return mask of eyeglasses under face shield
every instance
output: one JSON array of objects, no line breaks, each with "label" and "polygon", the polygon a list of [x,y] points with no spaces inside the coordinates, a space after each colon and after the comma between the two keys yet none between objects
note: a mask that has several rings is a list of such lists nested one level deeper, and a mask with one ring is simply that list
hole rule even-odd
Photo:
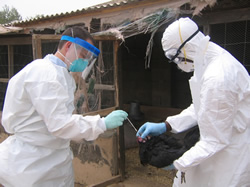
[{"label": "eyeglasses under face shield", "polygon": [[187,42],[193,38],[199,31],[198,29],[197,31],[195,31],[189,38],[188,37],[186,41],[184,41],[178,49],[175,49],[173,48],[166,51],[165,50],[165,55],[169,60],[169,62],[173,62],[177,64],[179,64],[183,61],[192,61],[188,59],[187,59],[183,53],[182,54],[181,50]]}]

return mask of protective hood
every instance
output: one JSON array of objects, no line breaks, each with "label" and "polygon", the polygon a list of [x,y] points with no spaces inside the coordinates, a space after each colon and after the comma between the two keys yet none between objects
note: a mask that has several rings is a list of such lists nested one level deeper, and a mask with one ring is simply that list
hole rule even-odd
[{"label": "protective hood", "polygon": [[[178,49],[185,40],[186,40],[193,34],[198,30],[198,27],[195,22],[194,22],[189,18],[179,18],[181,19],[177,20],[168,26],[165,31],[162,38],[162,45],[164,52],[168,51],[170,49]],[[201,41],[205,36],[200,32],[198,32],[191,40],[187,42],[181,50],[184,54],[184,49],[188,59],[194,60],[196,53],[197,50]]]}]

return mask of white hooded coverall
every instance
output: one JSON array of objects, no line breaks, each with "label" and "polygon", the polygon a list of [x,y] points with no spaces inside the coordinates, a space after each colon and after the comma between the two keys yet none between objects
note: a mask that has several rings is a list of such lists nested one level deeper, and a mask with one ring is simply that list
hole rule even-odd
[{"label": "white hooded coverall", "polygon": [[[182,156],[174,162],[174,166],[178,169],[177,178],[175,178],[173,186],[187,187],[245,187],[250,186],[250,90],[250,78],[246,70],[239,61],[238,61],[228,52],[219,46],[209,41],[209,37],[200,33],[184,46],[188,57],[194,60],[194,74],[189,81],[193,102],[190,106],[177,115],[168,117],[166,120],[171,125],[173,133],[181,132],[190,128],[198,123],[200,131],[200,141]],[[177,40],[173,35],[178,35],[179,25],[184,40],[189,36],[196,31],[198,27],[188,18],[181,18],[167,28],[162,39],[163,49],[171,48],[176,44]],[[186,183],[181,183],[180,172],[185,172]]]},{"label": "white hooded coverall", "polygon": [[74,100],[75,82],[63,61],[53,55],[48,55],[43,59],[35,60],[26,66],[9,81],[2,116],[2,123],[6,131],[11,134],[4,142],[0,144],[0,183],[7,187],[74,187],[74,177],[72,165],[73,154],[70,148],[70,140],[78,141],[84,139],[89,141],[95,139],[107,129],[103,120],[99,115],[93,116],[72,115],[74,108]]}]

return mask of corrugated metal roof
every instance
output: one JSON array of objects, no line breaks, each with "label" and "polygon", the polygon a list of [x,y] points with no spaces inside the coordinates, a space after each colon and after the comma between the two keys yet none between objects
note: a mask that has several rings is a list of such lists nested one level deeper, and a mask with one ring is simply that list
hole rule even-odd
[{"label": "corrugated metal roof", "polygon": [[[148,0],[110,0],[112,1],[108,2],[89,7],[74,11],[57,14],[48,15],[34,18],[26,20],[21,21],[13,22],[4,26],[19,26],[25,24],[39,21],[43,21],[60,18],[61,17],[78,15],[102,10],[116,7],[120,7],[125,5],[134,4],[132,3],[151,2]],[[208,5],[212,6],[213,5],[216,3],[216,0],[188,0],[190,1],[184,0],[187,2],[189,2],[192,7],[195,8],[194,13],[194,15],[199,13],[202,9]],[[183,0],[175,0],[178,1],[185,1]],[[172,0],[166,0],[166,2],[170,1]],[[155,0],[150,0],[153,1],[155,2]]]},{"label": "corrugated metal roof", "polygon": [[70,16],[78,15],[83,13],[87,13],[97,11],[114,7],[117,7],[125,5],[132,3],[138,2],[142,2],[144,0],[117,0],[114,2],[112,1],[104,3],[89,7],[74,11],[61,13],[59,14],[46,15],[44,16],[33,18],[26,20],[19,21],[10,23],[11,24],[7,24],[4,26],[16,26],[27,23],[32,22],[47,20],[63,17],[71,15]]},{"label": "corrugated metal roof", "polygon": [[93,13],[93,15],[96,11],[97,13],[104,10],[117,7],[121,7],[127,5],[137,4],[142,3],[154,3],[156,4],[161,2],[161,3],[165,1],[166,3],[171,2],[181,2],[190,3],[191,7],[195,9],[194,10],[193,15],[199,14],[199,13],[202,9],[208,5],[211,6],[215,4],[217,0],[111,0],[111,1],[97,5],[89,7],[74,11],[57,14],[48,15],[20,21],[14,22],[7,24],[3,25],[6,27],[11,26],[22,27],[27,25],[28,24],[32,24],[34,23],[47,21],[54,20],[65,17],[74,16],[85,14]]}]

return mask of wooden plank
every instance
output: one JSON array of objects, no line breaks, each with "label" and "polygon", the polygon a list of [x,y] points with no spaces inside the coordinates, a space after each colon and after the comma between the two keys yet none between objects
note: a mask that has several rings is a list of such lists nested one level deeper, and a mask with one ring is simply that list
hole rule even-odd
[{"label": "wooden plank", "polygon": [[8,83],[9,79],[7,78],[0,78],[0,82]]},{"label": "wooden plank", "polygon": [[[35,39],[48,40],[60,40],[60,39],[62,35],[58,35],[46,34],[34,34],[31,36]],[[116,40],[118,39],[114,36],[108,35],[99,36],[95,36],[93,33],[92,37],[97,41],[105,41],[109,40],[108,41]]]},{"label": "wooden plank", "polygon": [[95,40],[98,41],[110,41],[114,40],[114,41],[118,39],[114,36],[108,35],[100,35],[102,36],[98,35],[92,35]]},{"label": "wooden plank", "polygon": [[8,77],[11,78],[14,74],[14,46],[12,45],[8,45]]},{"label": "wooden plank", "polygon": [[210,33],[210,25],[208,24],[204,25],[203,26],[203,32],[205,35],[209,35]]},{"label": "wooden plank", "polygon": [[[33,39],[48,40],[52,41],[54,40],[59,41],[61,37],[61,35],[57,35],[41,34],[34,34],[32,35]],[[115,36],[107,35],[102,36],[98,36],[92,35],[93,38],[97,41],[113,41],[118,40]],[[7,40],[6,43],[10,41],[8,40]],[[22,41],[24,40],[20,40],[20,42]],[[30,43],[31,45],[31,41],[30,39]],[[46,42],[45,40],[44,42]]]},{"label": "wooden plank", "polygon": [[22,37],[6,38],[0,38],[0,45],[25,45],[32,44],[32,37],[28,36],[30,37]]},{"label": "wooden plank", "polygon": [[119,175],[115,176],[103,182],[97,184],[89,185],[89,187],[105,187],[112,184],[117,183],[121,181],[121,177],[122,176]]},{"label": "wooden plank", "polygon": [[119,163],[119,173],[121,176],[121,181],[124,181],[125,179],[125,151],[126,147],[125,149],[124,129],[124,125],[123,125],[119,127],[118,135],[119,145],[118,143],[119,147],[119,156],[118,154],[119,161],[118,159]]},{"label": "wooden plank", "polygon": [[33,35],[32,38],[32,44],[33,56],[33,60],[40,58],[42,58],[42,53],[41,44],[41,40],[38,35]]},{"label": "wooden plank", "polygon": [[[99,84],[95,84],[95,85],[94,89],[101,90],[107,90],[114,91],[115,90],[115,86],[113,85],[109,85]],[[88,87],[88,84],[87,85]]]},{"label": "wooden plank", "polygon": [[99,114],[101,116],[106,116],[111,112],[117,109],[117,106],[113,106],[115,107],[106,108],[108,109],[103,109],[96,111],[90,112],[83,114],[83,116],[92,115],[98,115]]},{"label": "wooden plank", "polygon": [[113,53],[114,59],[114,79],[115,87],[117,88],[115,92],[115,98],[114,98],[116,105],[120,106],[119,105],[119,88],[118,90],[119,86],[118,73],[118,56],[117,58],[118,53],[119,43],[118,41],[114,41],[113,43],[113,47],[114,53],[113,51],[114,55]]},{"label": "wooden plank", "polygon": [[[121,72],[121,64],[118,63],[119,58],[118,57],[120,42],[121,41],[117,40],[113,42],[114,44],[114,81],[116,89],[115,98],[114,98],[116,103],[119,108],[121,108],[122,102],[120,104],[120,101],[122,101],[120,97],[121,93],[120,94],[121,82],[121,78],[119,73],[119,69]],[[124,133],[124,128],[122,125],[119,129],[118,133],[119,147],[118,151],[119,153],[118,158],[119,156],[119,173],[121,176],[121,178],[122,182],[125,178],[125,152]]]},{"label": "wooden plank", "polygon": [[61,36],[62,35],[58,35],[46,34],[33,34],[33,38],[35,39],[48,40],[60,40]]},{"label": "wooden plank", "polygon": [[113,165],[111,166],[112,172],[112,176],[115,175],[119,175],[119,170],[120,172],[119,165],[120,167],[119,162],[119,143],[118,138],[119,140],[119,135],[120,134],[116,133],[113,135],[112,148],[112,163]]},{"label": "wooden plank", "polygon": [[[97,42],[99,43],[100,54],[98,60],[98,67],[102,67],[103,60],[102,51],[102,41]],[[102,92],[100,91],[96,94],[98,94],[98,110],[102,109],[101,108],[102,102]],[[101,82],[101,75],[97,74],[96,79],[97,82]]]}]

